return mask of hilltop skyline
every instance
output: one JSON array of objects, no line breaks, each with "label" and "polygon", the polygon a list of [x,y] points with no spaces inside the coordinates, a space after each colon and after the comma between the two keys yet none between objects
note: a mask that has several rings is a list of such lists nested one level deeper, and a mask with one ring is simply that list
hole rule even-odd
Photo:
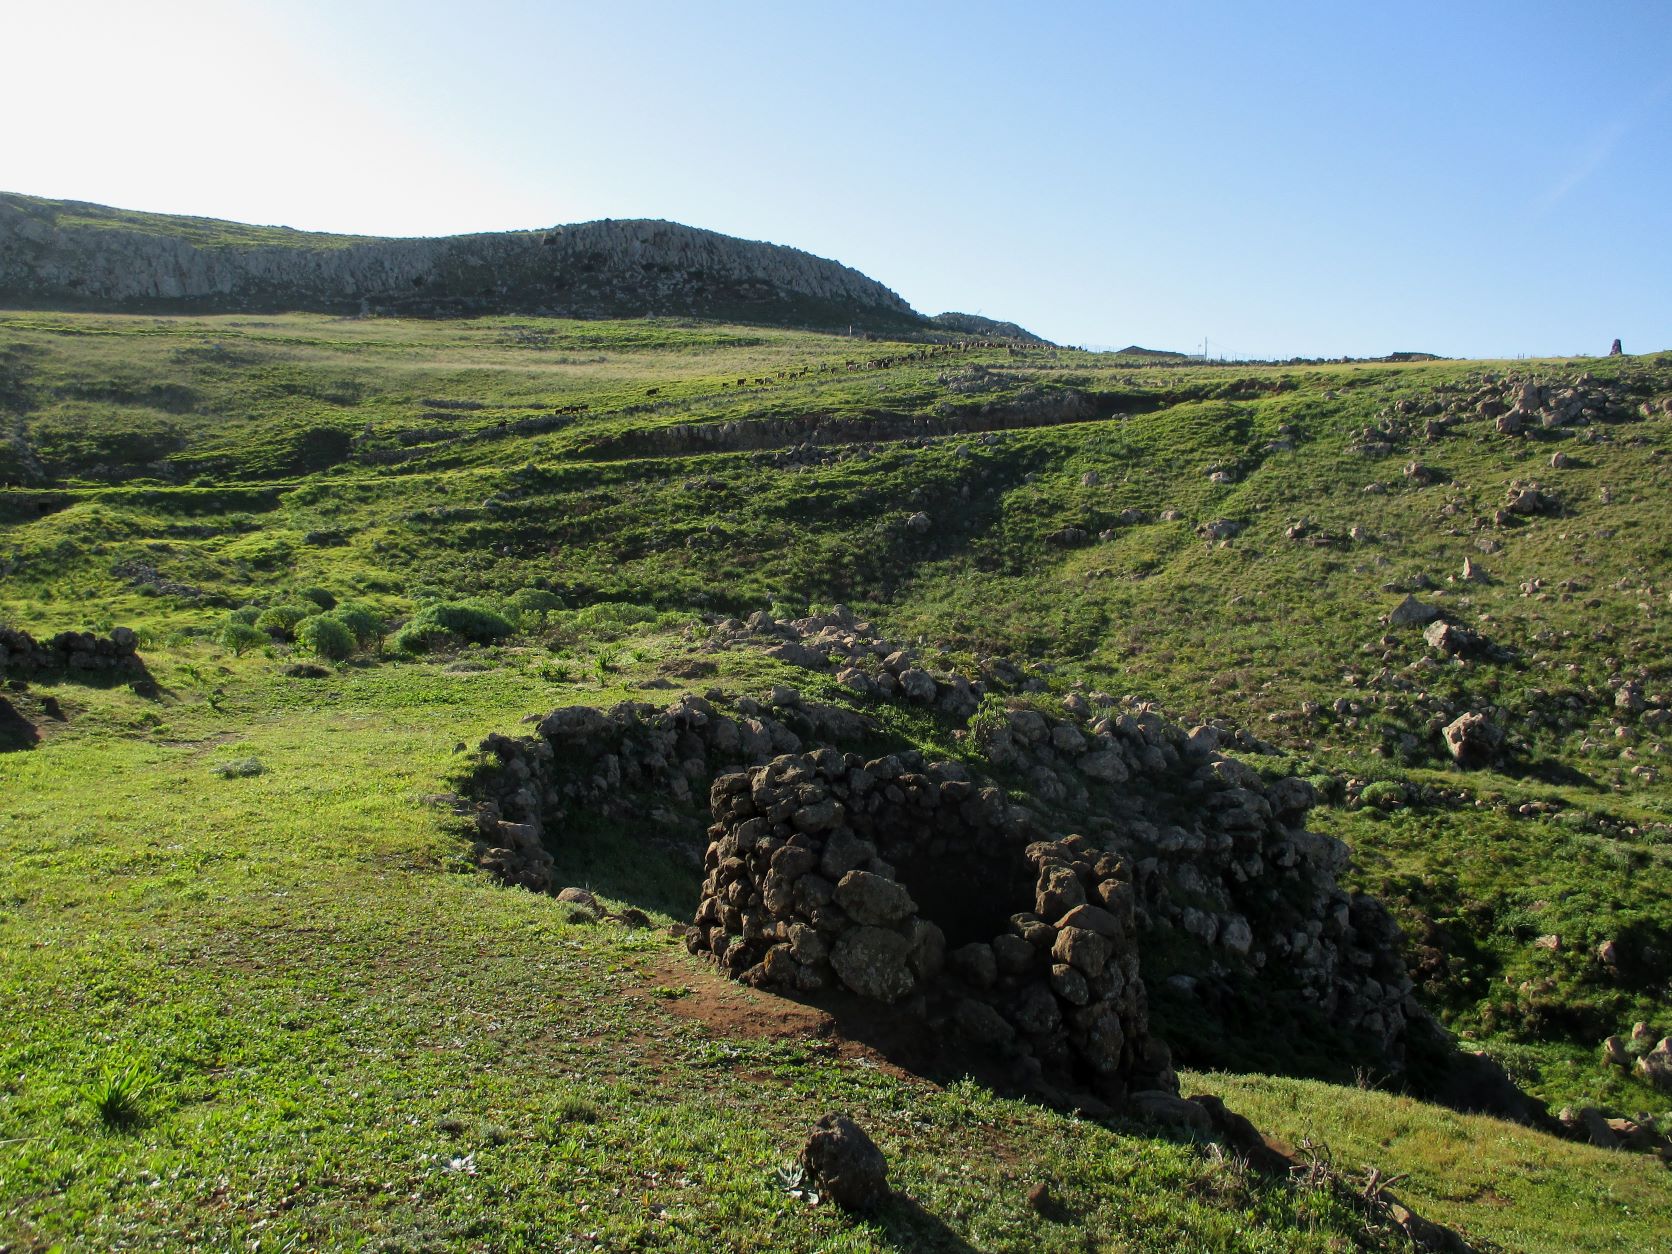
[{"label": "hilltop skyline", "polygon": [[[1257,16],[1225,4],[1160,15],[1122,6],[1069,6],[1019,22],[992,5],[941,14],[861,5],[832,16],[735,5],[727,23],[671,5],[639,5],[631,14],[503,2],[469,21],[448,6],[365,4],[346,14],[301,1],[235,4],[12,14],[3,23],[19,46],[38,50],[15,68],[20,97],[54,101],[33,125],[0,136],[7,187],[28,194],[322,231],[429,236],[601,219],[652,217],[803,249],[864,271],[926,313],[952,309],[1014,321],[1058,342],[1110,347],[1132,343],[1240,357],[1371,355],[1413,350],[1460,356],[1603,354],[1617,335],[1628,353],[1672,347],[1672,318],[1660,297],[1672,273],[1661,239],[1671,181],[1672,81],[1659,63],[1666,21],[1653,4],[1626,5],[1584,22],[1557,6],[1417,7],[1392,29],[1374,15],[1307,4]],[[74,92],[63,90],[63,65],[77,66]]]}]

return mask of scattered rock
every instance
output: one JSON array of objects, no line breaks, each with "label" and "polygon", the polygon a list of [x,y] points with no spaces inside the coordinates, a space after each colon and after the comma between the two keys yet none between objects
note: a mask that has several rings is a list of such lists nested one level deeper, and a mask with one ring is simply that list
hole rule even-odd
[{"label": "scattered rock", "polygon": [[1241,533],[1245,528],[1246,524],[1236,520],[1226,519],[1217,519],[1201,524],[1197,529],[1198,535],[1207,540],[1222,543],[1227,542]]},{"label": "scattered rock", "polygon": [[1672,1092],[1672,1039],[1662,1038],[1652,1050],[1637,1060],[1634,1071],[1662,1092]]},{"label": "scattered rock", "polygon": [[870,1137],[851,1119],[842,1115],[830,1114],[821,1118],[800,1156],[800,1164],[820,1185],[824,1194],[845,1210],[861,1212],[875,1209],[891,1196],[885,1157]]},{"label": "scattered rock", "polygon": [[1457,657],[1472,656],[1485,650],[1486,642],[1478,633],[1453,624],[1437,620],[1429,625],[1424,632],[1425,642],[1431,647],[1449,656]]},{"label": "scattered rock", "polygon": [[1536,483],[1517,483],[1512,484],[1506,493],[1505,508],[1509,513],[1523,516],[1546,515],[1559,513],[1560,503],[1555,497],[1545,491]]},{"label": "scattered rock", "polygon": [[1440,609],[1420,602],[1413,596],[1408,595],[1388,614],[1387,621],[1389,626],[1423,625],[1432,622],[1440,617]]},{"label": "scattered rock", "polygon": [[1403,467],[1403,475],[1408,481],[1421,486],[1428,486],[1442,481],[1444,477],[1438,470],[1419,461],[1412,461]]}]

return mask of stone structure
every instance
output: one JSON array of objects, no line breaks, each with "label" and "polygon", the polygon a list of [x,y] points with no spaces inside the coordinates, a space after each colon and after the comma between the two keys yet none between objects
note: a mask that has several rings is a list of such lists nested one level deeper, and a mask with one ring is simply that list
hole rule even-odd
[{"label": "stone structure", "polygon": [[1033,1086],[1089,1088],[1118,1101],[1146,1055],[1147,1021],[1134,920],[1136,897],[1131,863],[1075,834],[1060,841],[1028,841],[1026,825],[1013,823],[1002,790],[975,784],[957,764],[941,763],[917,773],[892,756],[869,760],[823,748],[717,778],[710,795],[713,817],[702,900],[686,938],[692,952],[709,952],[731,973],[752,984],[812,993],[835,985],[885,1003],[907,1003],[960,1038],[1014,1058],[1020,1080]]},{"label": "stone structure", "polygon": [[[1313,790],[1301,779],[1269,780],[1222,748],[1260,751],[1259,741],[1224,728],[1178,728],[1144,705],[1123,707],[1103,694],[1069,695],[1064,718],[1034,708],[1023,694],[1040,683],[1003,659],[984,659],[975,677],[942,670],[840,612],[782,623],[765,614],[716,624],[706,647],[760,649],[790,664],[831,672],[860,708],[889,701],[919,706],[968,731],[972,765],[928,760],[916,750],[868,756],[853,751],[878,735],[865,713],[806,701],[793,688],[777,687],[764,700],[688,694],[662,708],[630,702],[605,713],[580,706],[546,715],[533,738],[490,737],[476,782],[478,858],[508,880],[541,892],[553,889],[548,845],[572,815],[590,810],[634,817],[674,847],[706,795],[711,810],[703,890],[687,943],[750,982],[789,990],[844,989],[921,1016],[1010,1060],[1018,1079],[1036,1087],[1089,1086],[1107,1093],[1168,1087],[1165,1048],[1149,1048],[1145,984],[1162,985],[1183,1017],[1211,1020],[1216,989],[1233,984],[1255,990],[1259,1004],[1351,1036],[1378,1065],[1398,1067],[1415,1008],[1393,921],[1377,900],[1344,891],[1337,880],[1349,857],[1342,842],[1304,830]],[[1229,1036],[1259,1025],[1223,1024]]]}]

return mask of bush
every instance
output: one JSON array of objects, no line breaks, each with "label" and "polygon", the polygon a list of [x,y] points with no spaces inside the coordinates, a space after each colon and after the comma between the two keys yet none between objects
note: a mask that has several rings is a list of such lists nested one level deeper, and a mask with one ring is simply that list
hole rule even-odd
[{"label": "bush", "polygon": [[524,630],[534,630],[544,625],[548,614],[563,608],[562,600],[551,592],[536,588],[523,588],[506,598],[504,604],[508,615]]},{"label": "bush", "polygon": [[218,640],[221,646],[233,652],[235,656],[241,656],[244,652],[268,643],[269,636],[249,623],[233,617],[224,624],[219,633]]},{"label": "bush", "polygon": [[512,594],[507,600],[507,607],[520,614],[542,614],[563,608],[563,602],[557,595],[546,590],[535,588],[523,588]]},{"label": "bush", "polygon": [[394,639],[396,647],[407,654],[431,652],[462,640],[483,644],[494,643],[512,634],[512,625],[501,615],[476,602],[437,602],[422,607]]},{"label": "bush", "polygon": [[502,615],[475,602],[435,603],[420,610],[418,618],[422,619],[427,615],[436,624],[468,640],[482,644],[494,643],[512,634],[513,626]]},{"label": "bush", "polygon": [[426,624],[414,620],[401,628],[393,638],[393,646],[399,652],[411,655],[419,655],[439,651],[462,643],[461,638],[451,632],[432,623]]},{"label": "bush", "polygon": [[251,626],[255,624],[262,611],[258,605],[246,605],[229,611],[229,619]]},{"label": "bush", "polygon": [[294,628],[297,643],[313,652],[317,656],[325,660],[340,661],[352,655],[356,646],[356,640],[352,631],[343,623],[331,615],[319,614],[303,620]]},{"label": "bush", "polygon": [[319,614],[318,607],[310,603],[283,605],[272,607],[260,614],[254,624],[258,629],[278,638],[288,640],[292,638],[296,626],[305,619]]},{"label": "bush", "polygon": [[337,601],[333,594],[324,588],[316,587],[307,587],[299,590],[297,594],[301,599],[311,602],[322,611],[330,611],[336,608]]},{"label": "bush", "polygon": [[339,605],[332,615],[352,632],[357,643],[363,648],[381,640],[386,633],[386,625],[382,618],[367,606],[355,601]]}]

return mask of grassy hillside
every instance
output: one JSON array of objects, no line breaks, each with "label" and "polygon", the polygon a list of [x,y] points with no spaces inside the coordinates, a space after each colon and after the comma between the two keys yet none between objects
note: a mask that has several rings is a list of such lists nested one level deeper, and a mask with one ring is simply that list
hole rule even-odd
[{"label": "grassy hillside", "polygon": [[282,226],[263,226],[202,217],[147,212],[78,201],[59,201],[7,192],[5,198],[22,211],[51,222],[56,228],[65,230],[88,229],[116,231],[141,236],[170,235],[202,248],[280,247],[285,248],[341,248],[372,241],[373,237],[304,231]]},{"label": "grassy hillside", "polygon": [[[966,351],[677,321],[200,319],[0,313],[0,533],[0,620],[35,632],[134,625],[155,689],[48,682],[5,694],[42,740],[0,757],[0,988],[9,1027],[0,1030],[0,1237],[20,1247],[344,1245],[364,1237],[387,1248],[1173,1248],[1402,1248],[1341,1184],[1274,1181],[1137,1125],[1108,1128],[906,1072],[853,1043],[833,1052],[772,998],[729,987],[660,932],[577,920],[555,901],[496,888],[469,866],[457,821],[424,798],[456,785],[479,738],[555,705],[684,687],[712,615],[845,602],[893,636],[930,640],[963,664],[992,652],[1029,660],[1051,699],[1098,690],[1159,701],[1179,719],[1229,719],[1272,745],[1270,764],[1314,778],[1329,799],[1312,821],[1354,847],[1356,883],[1397,907],[1425,1004],[1544,1100],[1658,1114],[1672,1099],[1597,1058],[1600,1040],[1642,1021],[1672,1031],[1672,799],[1661,763],[1669,658],[1665,454],[1672,437],[1672,360],[1243,367],[1118,362],[1062,349]],[[1672,1178],[1648,1157],[1607,1153],[1375,1091],[1264,1075],[1196,1077],[1289,1147],[1326,1144],[1342,1172],[1411,1173],[1398,1190],[1418,1210],[1500,1249],[1660,1249]],[[877,1134],[912,1202],[859,1225],[785,1192],[776,1176],[820,1113],[850,1108]],[[671,922],[695,904],[692,869],[602,822],[555,850],[564,877]],[[386,628],[319,679],[287,677],[304,645],[228,635],[230,612],[295,604],[308,588],[357,604]],[[1584,425],[1501,435],[1471,400],[1488,373],[1609,387],[1619,405]],[[467,597],[507,619],[508,639],[415,657],[397,650],[400,624]],[[1462,709],[1490,709],[1512,749],[1491,771],[1452,767],[1437,729]],[[1486,639],[1456,659],[1382,618],[1411,591]],[[82,1090],[131,1059],[151,1081],[137,1125],[105,1129]],[[817,683],[785,664],[725,653],[695,687]],[[1186,1061],[1240,1073],[1235,1036],[1172,1032]],[[1555,511],[1494,517],[1526,480],[1543,485]],[[1025,1196],[1041,1180],[1066,1204],[1060,1223],[1040,1219]]]}]

